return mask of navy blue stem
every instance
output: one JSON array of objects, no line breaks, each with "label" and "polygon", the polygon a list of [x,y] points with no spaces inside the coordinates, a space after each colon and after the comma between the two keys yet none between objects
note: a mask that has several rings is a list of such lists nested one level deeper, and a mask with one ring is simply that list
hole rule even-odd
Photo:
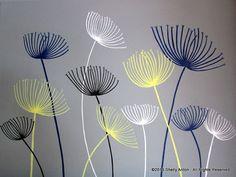
[{"label": "navy blue stem", "polygon": [[[107,138],[110,154],[111,160],[112,173],[112,177],[114,177],[114,167],[113,156],[110,140],[108,135]],[[102,108],[100,102],[98,98],[98,96],[96,96],[96,98],[98,105],[99,105],[101,114],[103,118],[103,122],[105,127],[106,127],[106,125],[104,116]],[[106,136],[108,133],[109,132],[106,132]]]},{"label": "navy blue stem", "polygon": [[47,82],[48,89],[51,101],[52,108],[53,114],[55,116],[53,116],[56,129],[57,135],[59,146],[61,159],[62,167],[62,176],[65,177],[65,170],[64,161],[63,150],[61,141],[60,137],[60,133],[57,121],[57,118],[55,112],[53,100],[52,95],[49,84],[49,82],[46,69],[43,59],[41,59],[41,62],[43,69],[45,77],[45,78]]},{"label": "navy blue stem", "polygon": [[[178,80],[175,90],[173,98],[171,107],[169,115],[168,124],[169,125],[171,120],[171,116],[173,111],[174,106],[176,97],[180,82],[186,68],[185,67],[183,68]],[[163,145],[162,159],[161,164],[161,169],[163,169],[164,165],[165,158],[166,146],[168,136],[169,130],[168,132],[168,128],[166,128],[165,137]],[[163,175],[163,171],[165,170],[160,170],[160,177],[164,176]]]},{"label": "navy blue stem", "polygon": [[199,157],[200,169],[199,168],[200,173],[200,177],[202,177],[202,172],[201,168],[202,170],[202,165],[201,154],[199,145],[195,136],[192,130],[191,133],[193,137],[197,147]]},{"label": "navy blue stem", "polygon": [[33,155],[40,169],[42,176],[43,177],[44,177],[44,173],[41,166],[39,161],[37,157],[28,144],[23,138],[22,140],[27,147]]}]

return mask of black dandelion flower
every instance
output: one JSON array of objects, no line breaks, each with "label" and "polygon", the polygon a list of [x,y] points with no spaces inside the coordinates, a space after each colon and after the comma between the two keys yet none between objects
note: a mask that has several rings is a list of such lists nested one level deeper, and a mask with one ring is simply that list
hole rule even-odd
[{"label": "black dandelion flower", "polygon": [[25,140],[31,133],[33,129],[34,125],[34,121],[31,119],[30,119],[27,117],[21,116],[23,117],[19,117],[13,118],[2,124],[4,125],[0,126],[3,133],[11,140],[17,141],[22,140],[27,147],[33,155],[40,169],[42,176],[44,177],[44,174],[41,166],[39,161],[37,157],[33,151]]},{"label": "black dandelion flower", "polygon": [[115,76],[111,73],[104,67],[98,66],[89,66],[87,67],[83,66],[79,68],[81,69],[76,68],[74,72],[74,70],[69,71],[66,75],[69,79],[80,92],[86,95],[91,96],[97,96],[104,95],[112,91],[118,84],[119,80],[117,80]]}]

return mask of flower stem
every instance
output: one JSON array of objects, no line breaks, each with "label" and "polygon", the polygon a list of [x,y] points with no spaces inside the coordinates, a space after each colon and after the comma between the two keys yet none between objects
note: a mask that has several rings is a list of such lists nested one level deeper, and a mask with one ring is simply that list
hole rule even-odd
[{"label": "flower stem", "polygon": [[[81,113],[82,129],[84,142],[87,154],[88,158],[89,156],[89,150],[87,141],[85,128],[84,115],[84,96],[85,95],[81,94]],[[86,67],[86,71],[87,73],[87,68],[89,64],[90,58],[93,50],[96,43],[96,42],[95,40],[92,46],[87,60]],[[89,160],[90,165],[92,169],[94,176],[97,177],[97,175],[92,162],[93,161]]]},{"label": "flower stem", "polygon": [[34,161],[34,154],[33,154],[35,147],[35,135],[36,121],[36,113],[34,113],[33,116],[34,125],[32,130],[32,134],[31,147],[30,149],[33,151],[31,151],[32,153],[30,155],[30,177],[33,177],[33,173]]},{"label": "flower stem", "polygon": [[[112,177],[114,177],[114,166],[113,155],[110,141],[109,136],[107,136],[107,138],[109,148],[111,161],[112,173]],[[104,127],[106,127],[105,119],[104,116],[102,108],[100,102],[98,98],[98,96],[96,96],[96,99],[100,109],[101,114],[103,118]],[[107,135],[108,135],[108,133],[107,131],[106,134]]]},{"label": "flower stem", "polygon": [[[169,132],[171,140],[173,146],[176,159],[177,160],[178,168],[181,169],[181,166],[179,157],[176,146],[172,132],[172,131],[168,123],[168,121],[162,105],[159,94],[158,93],[156,87],[154,87],[154,89],[159,105],[161,109],[162,114],[164,118],[164,120]],[[182,172],[181,170],[179,171],[180,177],[182,177]]]},{"label": "flower stem", "polygon": [[194,139],[195,143],[197,147],[199,157],[199,161],[200,165],[199,163],[200,167],[200,171],[199,169],[200,173],[200,177],[202,177],[202,172],[201,167],[202,169],[202,164],[201,155],[200,148],[195,135],[193,131],[191,131],[191,133]]},{"label": "flower stem", "polygon": [[109,134],[106,134],[99,142],[95,147],[91,153],[88,157],[87,161],[86,161],[84,169],[82,175],[82,177],[86,176],[85,175],[88,164],[91,160],[91,159],[98,148],[103,142],[106,138],[106,136],[107,138]]},{"label": "flower stem", "polygon": [[23,138],[22,140],[26,146],[27,146],[31,153],[31,155],[32,153],[40,169],[42,176],[44,177],[44,174],[42,168],[38,159],[33,151],[28,144]]},{"label": "flower stem", "polygon": [[143,134],[144,138],[144,177],[146,177],[146,167],[147,161],[146,163],[147,159],[146,161],[147,157],[147,153],[146,142],[146,134],[144,125],[142,125]]},{"label": "flower stem", "polygon": [[[180,75],[175,89],[173,98],[171,107],[169,115],[168,124],[169,126],[170,124],[171,118],[175,102],[176,97],[180,82],[184,73],[185,69],[185,66],[182,70],[182,71]],[[164,141],[163,146],[162,158],[161,165],[161,169],[163,169],[164,165],[165,158],[166,146],[168,135],[169,131],[168,130],[168,126],[166,129]],[[160,177],[164,176],[163,175],[163,170],[161,170],[160,175]]]},{"label": "flower stem", "polygon": [[64,158],[62,145],[60,137],[60,133],[58,125],[57,118],[55,112],[54,106],[53,99],[49,84],[49,80],[48,78],[46,69],[43,59],[41,59],[41,62],[43,69],[45,77],[45,78],[47,82],[48,89],[51,101],[51,103],[53,114],[54,122],[56,130],[59,146],[61,159],[62,167],[62,176],[65,177],[65,173]]},{"label": "flower stem", "polygon": [[[208,155],[206,166],[206,169],[209,167],[209,164],[211,153],[214,140],[214,136],[213,134],[212,138],[209,150]],[[207,169],[205,173],[205,177],[207,177],[208,173],[208,171]]]}]

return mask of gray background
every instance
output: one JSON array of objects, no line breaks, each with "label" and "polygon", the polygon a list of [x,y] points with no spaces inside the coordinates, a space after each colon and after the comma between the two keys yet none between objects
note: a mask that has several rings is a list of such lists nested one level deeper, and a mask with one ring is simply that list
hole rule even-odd
[{"label": "gray background", "polygon": [[[48,31],[60,34],[67,39],[70,46],[70,52],[58,59],[45,62],[51,84],[57,88],[64,90],[65,97],[71,109],[68,113],[58,118],[64,150],[66,170],[67,177],[76,177],[81,175],[87,157],[85,151],[82,135],[80,108],[81,95],[64,75],[72,68],[86,64],[87,57],[93,42],[87,33],[85,27],[85,21],[88,11],[94,11],[112,18],[124,34],[125,40],[128,48],[124,50],[113,50],[96,45],[92,55],[90,64],[104,66],[116,75],[120,82],[117,88],[108,95],[101,97],[101,104],[110,105],[118,109],[127,104],[156,104],[153,89],[140,89],[128,80],[121,63],[136,51],[152,48],[156,50],[157,46],[149,26],[170,24],[171,25],[182,24],[192,27],[199,27],[201,31],[205,32],[213,42],[216,47],[224,53],[226,66],[216,70],[205,72],[186,72],[181,83],[174,110],[180,107],[194,104],[214,108],[235,125],[235,107],[236,101],[235,78],[236,70],[235,53],[236,49],[235,34],[236,0],[230,0],[177,0],[121,0],[117,1],[111,0],[87,1],[71,0],[40,0],[32,2],[3,2],[0,7],[0,103],[1,113],[0,124],[13,117],[23,115],[31,117],[32,115],[26,112],[19,107],[14,99],[13,86],[20,79],[39,79],[44,77],[40,62],[29,57],[25,52],[22,39],[23,34],[36,31]],[[61,177],[59,152],[53,119],[49,118],[39,117],[37,122],[36,137],[36,151],[43,165],[44,170],[47,177]],[[23,143],[10,141],[0,132],[0,177],[24,177],[29,175],[29,153]],[[130,149],[112,140],[112,146],[114,154],[115,172],[117,177],[137,177],[143,175],[143,140],[141,128],[134,126],[140,149]],[[165,125],[160,113],[158,119],[146,128],[147,132],[147,177],[159,176],[159,172],[152,172],[151,168],[160,166]],[[230,172],[220,173],[209,173],[209,177],[234,177],[236,173],[235,164],[236,155],[235,150],[236,138],[232,140],[224,142],[216,140],[213,148],[210,167],[225,167],[230,168]],[[198,167],[198,158],[196,148],[190,133],[183,132],[174,127],[172,127],[183,167]],[[97,123],[95,112],[96,100],[91,97],[85,97],[85,119],[88,140],[90,149],[94,147],[98,141],[104,134]],[[104,143],[97,152],[93,159],[99,177],[111,177],[110,162],[107,143]],[[172,76],[166,83],[158,87],[167,115],[169,110],[175,85],[182,68],[176,67]],[[205,166],[211,135],[202,127],[195,132],[202,150],[203,167]],[[177,167],[170,141],[167,148],[166,167]],[[199,176],[199,173],[184,173],[184,177]],[[37,166],[35,166],[35,177],[41,176]],[[166,173],[164,177],[180,175],[177,173]],[[89,166],[86,176],[93,177],[91,170]]]}]

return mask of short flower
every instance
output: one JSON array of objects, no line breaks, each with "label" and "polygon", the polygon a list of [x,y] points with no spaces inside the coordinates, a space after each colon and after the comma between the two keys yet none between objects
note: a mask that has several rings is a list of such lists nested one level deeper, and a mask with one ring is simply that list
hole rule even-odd
[{"label": "short flower", "polygon": [[115,76],[106,69],[104,67],[98,66],[87,66],[89,67],[82,66],[84,67],[80,67],[80,72],[77,67],[75,71],[72,71],[74,70],[69,71],[66,75],[69,79],[80,92],[86,95],[91,96],[95,96],[104,95],[112,91],[117,85],[119,81],[120,80],[117,80]]},{"label": "short flower", "polygon": [[122,112],[127,119],[131,122],[138,125],[146,125],[151,123],[157,118],[158,114],[159,107],[147,104],[142,105],[138,105],[134,104],[133,106],[126,106],[122,108]]},{"label": "short flower", "polygon": [[194,130],[198,128],[203,124],[207,117],[209,112],[207,108],[203,108],[199,106],[191,106],[191,105],[185,108],[181,108],[175,113],[174,114],[172,118],[172,122],[173,122],[175,126],[184,131],[190,131]]},{"label": "short flower", "polygon": [[211,110],[208,117],[205,122],[204,125],[207,131],[215,137],[220,140],[223,141],[232,139],[236,134],[236,130],[235,128],[230,121],[226,119],[221,115],[214,110],[212,108]]},{"label": "short flower", "polygon": [[134,148],[137,148],[137,143],[134,131],[131,124],[126,120],[122,114],[122,113],[116,111],[114,108],[110,107],[102,107],[103,113],[101,115],[100,106],[98,106],[96,111],[97,113],[97,118],[98,122],[102,129],[106,132],[113,138],[120,143],[126,146]]},{"label": "short flower", "polygon": [[24,117],[19,117],[13,118],[6,122],[1,126],[2,131],[9,139],[14,140],[16,141],[25,139],[26,138],[30,135],[32,131],[34,126],[34,122],[33,120],[23,116]]},{"label": "short flower", "polygon": [[[59,91],[54,88],[51,87],[48,82],[44,81],[33,80],[29,80],[25,79],[27,80],[21,80],[17,82],[14,86],[14,94],[17,102],[19,106],[28,112],[35,114],[38,114],[44,116],[48,116],[50,117],[56,115],[60,115],[66,113],[69,109],[69,108],[64,98],[63,91]],[[51,96],[49,93],[49,87],[50,88]],[[53,110],[52,107],[52,101],[53,103]]]}]

